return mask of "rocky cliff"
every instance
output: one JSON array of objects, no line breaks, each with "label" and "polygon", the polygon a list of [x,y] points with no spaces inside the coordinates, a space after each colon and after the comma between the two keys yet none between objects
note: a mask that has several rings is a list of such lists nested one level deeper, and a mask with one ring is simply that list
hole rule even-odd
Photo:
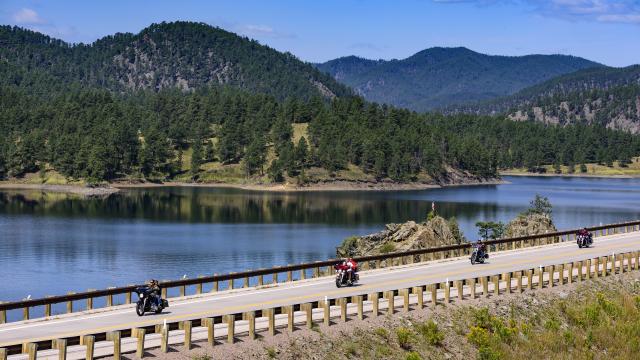
[{"label": "rocky cliff", "polygon": [[402,224],[387,224],[385,230],[372,234],[360,237],[351,237],[344,240],[342,244],[338,247],[336,253],[338,257],[373,255],[393,252],[442,246],[462,243],[465,239],[460,232],[455,219],[447,220],[439,216],[435,216],[430,220],[420,223],[413,221],[409,221]]},{"label": "rocky cliff", "polygon": [[541,234],[558,231],[557,230],[550,215],[534,213],[523,213],[507,224],[504,235],[505,238],[524,236]]}]

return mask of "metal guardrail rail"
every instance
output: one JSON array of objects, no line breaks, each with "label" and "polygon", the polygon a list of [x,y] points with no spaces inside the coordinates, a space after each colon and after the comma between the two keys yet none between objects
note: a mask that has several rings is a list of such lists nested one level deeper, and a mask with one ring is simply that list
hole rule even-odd
[{"label": "metal guardrail rail", "polygon": [[[234,288],[234,280],[244,280],[243,287],[249,287],[249,278],[258,277],[257,285],[262,287],[264,275],[271,275],[274,283],[278,283],[278,274],[287,273],[286,281],[294,281],[293,272],[300,271],[298,279],[307,279],[306,270],[313,269],[313,277],[319,277],[323,275],[322,268],[327,267],[326,275],[333,274],[332,266],[341,259],[329,259],[329,260],[275,267],[271,268],[208,276],[159,282],[163,292],[163,297],[167,297],[167,289],[180,288],[180,296],[186,296],[186,286],[196,286],[195,294],[202,294],[202,284],[213,283],[212,292],[218,291],[220,283],[226,281],[228,290]],[[80,311],[93,309],[93,299],[102,297],[106,297],[106,307],[113,306],[113,296],[125,294],[125,304],[131,303],[131,297],[136,287],[141,285],[130,285],[123,287],[118,287],[26,300],[0,303],[0,324],[7,322],[6,312],[12,310],[23,309],[23,319],[30,319],[30,308],[41,306],[45,306],[44,317],[51,316],[51,304],[67,303],[67,314],[74,311],[73,301],[87,300],[87,306]],[[472,243],[462,244],[359,257],[354,258],[361,264],[361,270],[376,269],[396,265],[414,263],[417,257],[419,262],[455,257],[469,253]],[[573,240],[578,229],[562,231],[535,235],[484,241],[490,251],[496,251],[521,248]],[[593,232],[595,237],[631,231],[640,231],[640,220],[629,222],[619,223],[590,227],[586,230]]]}]

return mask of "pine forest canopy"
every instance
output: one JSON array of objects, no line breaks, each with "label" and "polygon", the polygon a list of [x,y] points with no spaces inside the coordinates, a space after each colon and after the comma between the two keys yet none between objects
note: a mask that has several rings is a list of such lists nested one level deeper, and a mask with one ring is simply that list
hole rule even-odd
[{"label": "pine forest canopy", "polygon": [[[499,168],[532,167],[555,163],[571,165],[592,162],[608,163],[640,154],[640,140],[636,136],[598,126],[581,125],[557,127],[531,122],[514,122],[502,117],[425,114],[368,102],[305,63],[245,38],[202,24],[180,22],[154,25],[136,35],[118,34],[104,38],[90,45],[70,45],[34,32],[5,26],[0,28],[0,171],[0,177],[18,177],[52,168],[69,178],[97,181],[125,178],[172,179],[185,174],[182,153],[191,153],[190,176],[196,180],[202,164],[215,162],[223,166],[241,166],[244,177],[279,182],[291,178],[303,178],[317,168],[331,174],[354,167],[377,180],[455,182],[454,171],[482,179],[497,177]],[[303,137],[294,137],[293,127],[297,123],[309,124]]]}]

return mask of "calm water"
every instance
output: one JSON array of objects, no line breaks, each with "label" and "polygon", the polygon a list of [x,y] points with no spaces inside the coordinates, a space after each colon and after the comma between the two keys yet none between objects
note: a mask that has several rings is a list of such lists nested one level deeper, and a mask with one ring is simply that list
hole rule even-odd
[{"label": "calm water", "polygon": [[316,192],[290,194],[253,192],[228,189],[172,188],[137,189],[123,192],[101,200],[83,200],[59,194],[0,192],[0,276],[4,284],[0,289],[0,300],[18,300],[28,295],[37,296],[136,283],[152,278],[167,279],[243,270],[317,260],[333,257],[336,246],[347,236],[379,231],[385,223],[424,218],[434,200],[440,214],[446,217],[455,216],[468,238],[476,238],[475,222],[481,220],[507,221],[526,208],[535,193],[548,196],[554,205],[554,218],[559,229],[640,218],[640,179],[507,178],[511,185],[459,187],[421,191],[393,192]]}]

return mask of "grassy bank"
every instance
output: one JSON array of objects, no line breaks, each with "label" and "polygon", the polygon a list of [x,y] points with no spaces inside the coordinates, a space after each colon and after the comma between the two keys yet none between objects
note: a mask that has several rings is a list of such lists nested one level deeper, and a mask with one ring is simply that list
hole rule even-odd
[{"label": "grassy bank", "polygon": [[544,174],[528,172],[526,168],[513,168],[500,171],[501,175],[530,176],[556,176],[560,175],[565,176],[579,176],[610,177],[640,177],[640,158],[637,157],[632,159],[631,163],[625,166],[621,166],[617,161],[612,164],[612,166],[608,166],[601,164],[585,164],[585,168],[581,169],[580,165],[575,165],[573,171],[571,171],[570,167],[562,165],[557,173],[553,165],[545,165],[540,167],[546,170]]}]

